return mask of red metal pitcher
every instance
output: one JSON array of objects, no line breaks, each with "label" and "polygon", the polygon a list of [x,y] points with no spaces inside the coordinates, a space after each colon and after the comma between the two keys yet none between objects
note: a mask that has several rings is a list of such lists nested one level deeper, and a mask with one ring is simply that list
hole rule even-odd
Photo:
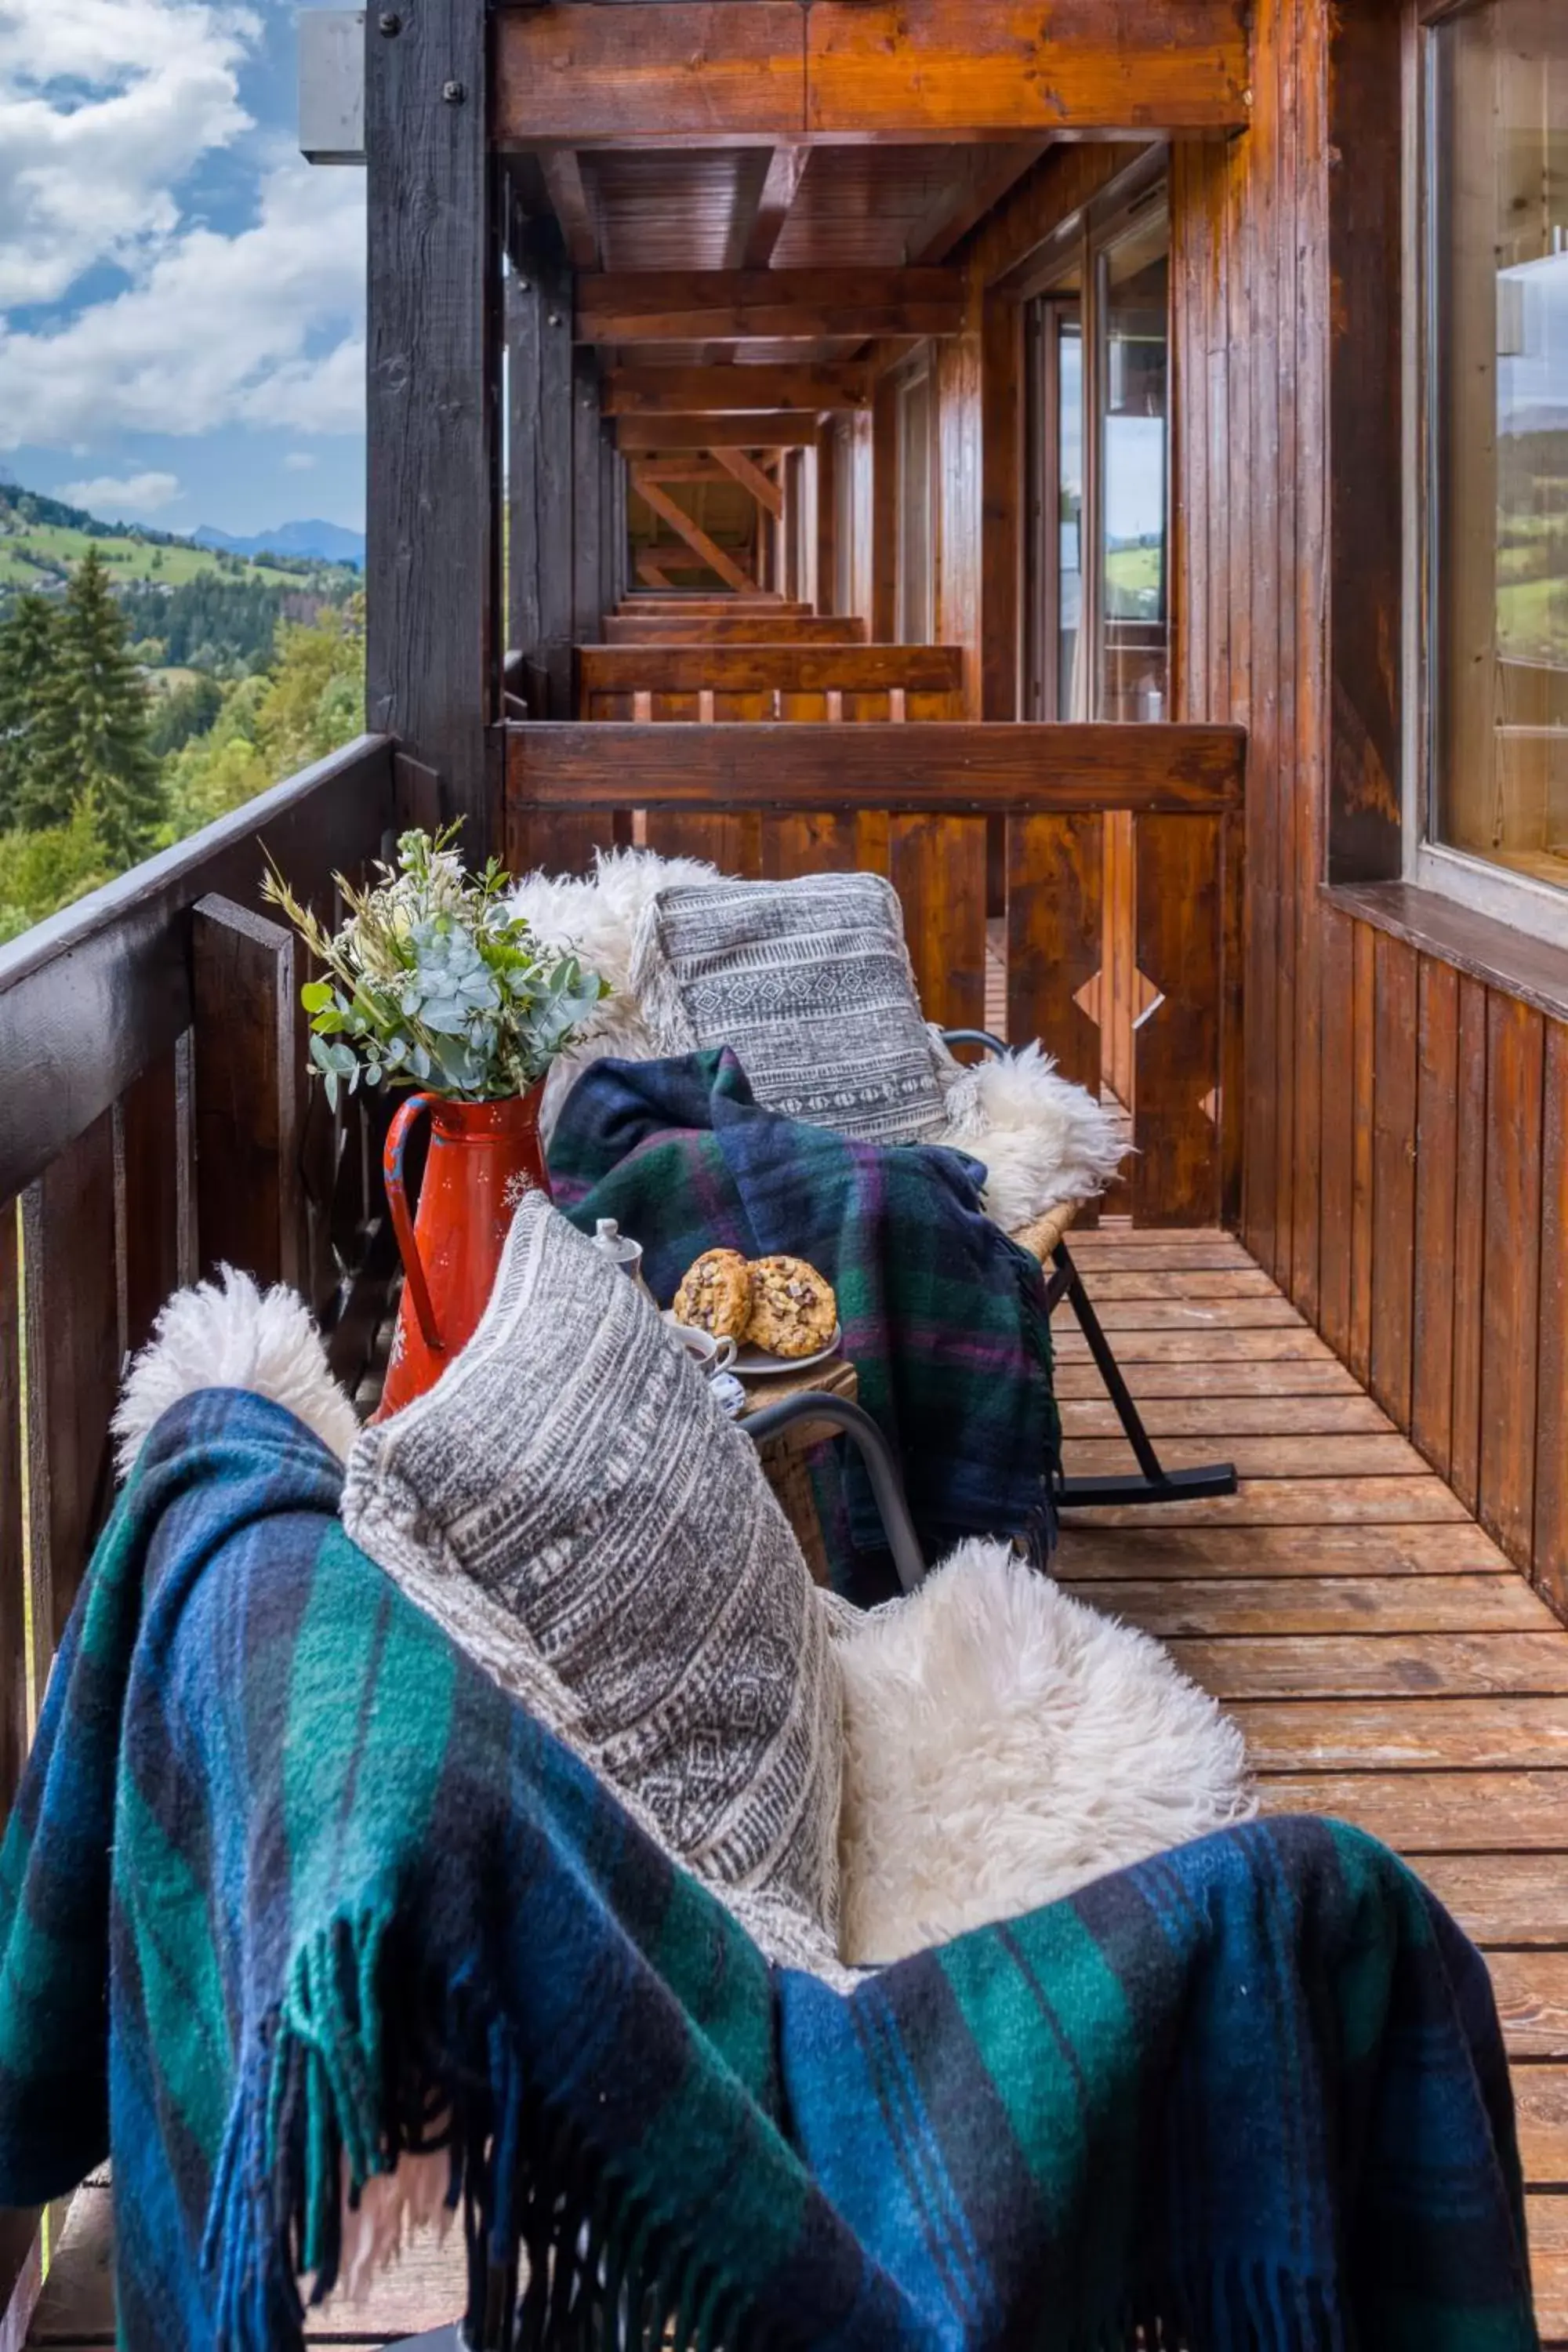
[{"label": "red metal pitcher", "polygon": [[[374,1419],[383,1420],[429,1389],[470,1339],[487,1306],[513,1215],[524,1191],[549,1188],[538,1129],[542,1086],[521,1097],[477,1103],[416,1094],[399,1108],[388,1129],[384,1156],[385,1189],[406,1279],[381,1403]],[[429,1150],[416,1216],[411,1216],[404,1180],[404,1160],[413,1125],[426,1111],[432,1119]]]}]

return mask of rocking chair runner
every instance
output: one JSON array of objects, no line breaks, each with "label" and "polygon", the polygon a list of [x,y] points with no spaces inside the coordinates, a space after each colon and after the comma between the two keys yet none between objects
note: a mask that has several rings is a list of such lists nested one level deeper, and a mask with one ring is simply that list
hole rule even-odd
[{"label": "rocking chair runner", "polygon": [[[1104,1507],[1138,1503],[1175,1503],[1235,1494],[1238,1484],[1234,1465],[1227,1463],[1170,1473],[1163,1467],[1068,1248],[1066,1235],[1077,1216],[1077,1203],[1064,1201],[1011,1235],[1015,1242],[1053,1270],[1047,1284],[1047,1307],[1052,1311],[1065,1298],[1070,1305],[1140,1466],[1137,1475],[1071,1478],[1058,1475],[1056,1499],[1058,1507]],[[1011,1050],[1003,1040],[984,1030],[959,1029],[942,1033],[947,1045],[975,1045],[1000,1059]]]}]

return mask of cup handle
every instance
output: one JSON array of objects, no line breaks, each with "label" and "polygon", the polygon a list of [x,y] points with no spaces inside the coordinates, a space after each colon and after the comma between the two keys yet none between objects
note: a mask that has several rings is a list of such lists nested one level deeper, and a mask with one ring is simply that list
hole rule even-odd
[{"label": "cup handle", "polygon": [[716,1339],[716,1351],[708,1367],[710,1376],[729,1370],[734,1364],[738,1352],[737,1344],[733,1338],[726,1336]]}]

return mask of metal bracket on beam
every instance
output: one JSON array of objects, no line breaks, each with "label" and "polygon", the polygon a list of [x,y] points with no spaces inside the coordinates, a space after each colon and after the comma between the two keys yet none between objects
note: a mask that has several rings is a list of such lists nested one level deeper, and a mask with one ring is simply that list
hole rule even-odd
[{"label": "metal bracket on beam", "polygon": [[[308,162],[319,164],[362,165],[366,162],[364,130],[364,10],[310,8],[297,11],[299,87],[299,144]],[[395,16],[383,20],[395,26]]]}]

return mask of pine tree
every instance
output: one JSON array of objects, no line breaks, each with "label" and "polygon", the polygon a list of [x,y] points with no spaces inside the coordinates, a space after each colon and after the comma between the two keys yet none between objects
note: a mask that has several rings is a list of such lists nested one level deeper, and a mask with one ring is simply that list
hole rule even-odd
[{"label": "pine tree", "polygon": [[99,813],[99,834],[116,866],[128,866],[148,849],[163,807],[159,769],[149,742],[150,712],[146,689],[126,651],[125,624],[97,550],[91,546],[71,578],[58,622],[58,660],[44,690],[38,731],[38,754],[19,812],[23,824],[34,827],[65,824],[83,795],[90,793]]},{"label": "pine tree", "polygon": [[0,626],[0,832],[18,823],[25,789],[36,762],[38,723],[45,689],[58,662],[58,611],[42,596],[26,593],[17,597]]}]

